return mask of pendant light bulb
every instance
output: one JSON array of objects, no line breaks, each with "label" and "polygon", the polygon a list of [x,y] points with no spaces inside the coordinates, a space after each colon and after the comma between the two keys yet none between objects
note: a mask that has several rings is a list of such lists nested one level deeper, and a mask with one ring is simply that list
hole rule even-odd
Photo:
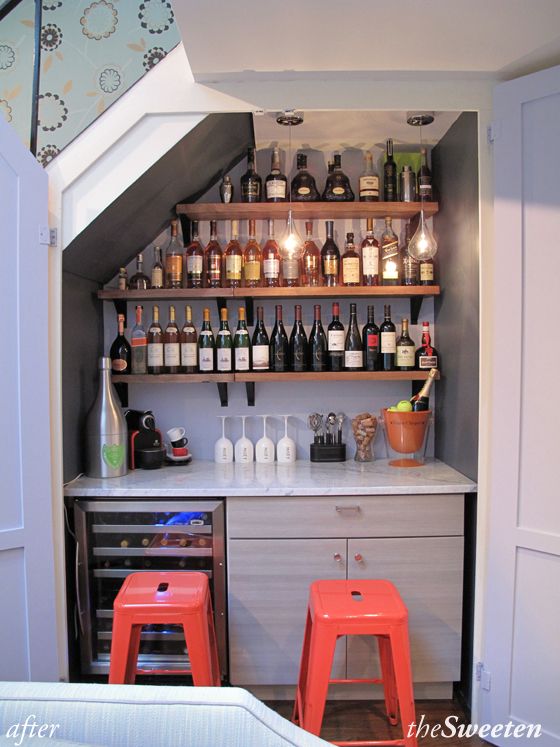
[{"label": "pendant light bulb", "polygon": [[437,254],[438,245],[424,218],[423,209],[420,214],[420,221],[417,229],[410,241],[408,247],[408,252],[410,256],[419,261],[425,261],[433,258]]},{"label": "pendant light bulb", "polygon": [[294,219],[290,208],[288,215],[286,227],[280,239],[279,246],[279,250],[282,258],[289,259],[299,259],[303,252],[303,241],[296,227]]}]

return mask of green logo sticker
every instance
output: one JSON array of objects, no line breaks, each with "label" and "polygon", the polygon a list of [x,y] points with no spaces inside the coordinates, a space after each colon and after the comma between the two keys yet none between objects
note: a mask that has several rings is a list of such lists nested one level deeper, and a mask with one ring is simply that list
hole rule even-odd
[{"label": "green logo sticker", "polygon": [[104,444],[102,448],[102,456],[105,463],[113,469],[117,469],[123,464],[125,455],[125,449],[124,444]]}]

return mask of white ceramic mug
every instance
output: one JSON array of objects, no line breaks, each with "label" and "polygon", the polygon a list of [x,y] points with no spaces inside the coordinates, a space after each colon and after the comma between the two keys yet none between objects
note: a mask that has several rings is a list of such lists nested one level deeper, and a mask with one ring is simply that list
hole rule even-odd
[{"label": "white ceramic mug", "polygon": [[175,427],[167,430],[167,435],[171,443],[181,440],[185,435],[185,428],[181,427]]}]

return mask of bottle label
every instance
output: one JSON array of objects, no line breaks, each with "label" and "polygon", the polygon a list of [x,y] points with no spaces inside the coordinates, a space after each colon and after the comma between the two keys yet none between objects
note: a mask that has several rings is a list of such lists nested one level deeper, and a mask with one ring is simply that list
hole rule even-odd
[{"label": "bottle label", "polygon": [[226,280],[241,280],[242,257],[238,255],[226,255]]},{"label": "bottle label", "polygon": [[244,266],[244,274],[245,280],[250,281],[256,281],[260,280],[260,271],[261,265],[259,261],[252,260],[254,261],[247,261]]},{"label": "bottle label", "polygon": [[374,348],[377,350],[379,343],[379,335],[374,333],[368,333],[367,336],[367,347],[370,348]]},{"label": "bottle label", "polygon": [[394,354],[396,351],[396,332],[381,332],[381,353]]},{"label": "bottle label", "polygon": [[169,282],[181,282],[182,278],[183,260],[181,255],[173,255],[166,257],[166,275]]},{"label": "bottle label", "polygon": [[270,259],[265,259],[263,262],[263,269],[265,278],[275,279],[279,277],[280,264],[279,260],[275,258]]},{"label": "bottle label", "polygon": [[164,343],[164,357],[166,366],[180,366],[180,344],[177,342],[173,343]]},{"label": "bottle label", "polygon": [[345,190],[344,187],[339,186],[335,186],[334,188],[333,186],[332,193],[335,195],[343,195],[345,194]]},{"label": "bottle label", "polygon": [[383,258],[384,260],[398,255],[398,240],[396,239],[383,244],[382,248]]},{"label": "bottle label", "polygon": [[197,344],[194,342],[189,342],[185,343],[181,343],[181,360],[182,366],[196,367],[197,363]]},{"label": "bottle label", "polygon": [[420,281],[431,281],[434,277],[433,264],[429,262],[424,262],[420,264]]},{"label": "bottle label", "polygon": [[438,367],[438,356],[427,356],[419,355],[418,366],[421,371],[422,370],[434,368]]},{"label": "bottle label", "polygon": [[163,288],[163,272],[161,267],[153,267],[151,274],[151,284],[152,288]]},{"label": "bottle label", "polygon": [[267,199],[286,199],[286,183],[282,180],[277,179],[273,179],[266,182]]},{"label": "bottle label", "polygon": [[217,371],[228,372],[232,370],[232,353],[231,348],[217,348]]},{"label": "bottle label", "polygon": [[145,341],[142,343],[140,342],[135,344],[133,339],[132,343],[131,366],[133,374],[145,374],[147,371],[146,367],[147,357],[147,347],[145,338],[141,338]]},{"label": "bottle label", "polygon": [[415,357],[415,345],[409,346],[396,346],[396,367],[412,367],[416,364],[414,363]]},{"label": "bottle label", "polygon": [[379,197],[379,177],[374,175],[369,175],[365,176],[361,176],[359,180],[359,191],[360,197]]},{"label": "bottle label", "polygon": [[189,255],[186,260],[187,273],[192,276],[201,276],[203,269],[203,258],[198,255]]},{"label": "bottle label", "polygon": [[113,372],[118,373],[123,373],[127,368],[127,360],[118,358],[112,360],[112,368]]},{"label": "bottle label", "polygon": [[267,370],[269,367],[269,345],[254,345],[252,349],[253,351],[253,370]]},{"label": "bottle label", "polygon": [[139,347],[145,347],[147,344],[147,337],[145,336],[135,336],[137,337],[132,337],[131,344],[132,348]]},{"label": "bottle label", "polygon": [[236,371],[249,371],[249,347],[237,347],[235,350],[235,365]]},{"label": "bottle label", "polygon": [[363,276],[374,276],[379,274],[379,249],[375,246],[367,245],[362,247]]},{"label": "bottle label", "polygon": [[260,199],[260,184],[258,180],[254,179],[250,179],[241,183],[241,191],[243,200],[246,201],[248,200],[253,201]]},{"label": "bottle label", "polygon": [[201,372],[209,372],[213,371],[214,365],[214,356],[212,348],[199,348],[199,368]]},{"label": "bottle label", "polygon": [[302,186],[297,189],[297,194],[299,195],[306,196],[310,194],[311,190],[308,186]]},{"label": "bottle label", "polygon": [[164,355],[163,348],[163,343],[152,343],[147,346],[148,367],[154,367],[163,366]]},{"label": "bottle label", "polygon": [[363,355],[362,351],[345,351],[345,368],[361,368],[363,365]]},{"label": "bottle label", "polygon": [[344,330],[328,330],[328,348],[329,352],[335,352],[344,351],[345,341],[345,337]]},{"label": "bottle label", "polygon": [[425,199],[431,197],[432,188],[431,187],[431,177],[423,177],[419,176],[419,193],[420,197]]},{"label": "bottle label", "polygon": [[221,256],[216,254],[217,255],[210,255],[208,258],[208,276],[210,280],[220,280],[221,276]]},{"label": "bottle label", "polygon": [[323,271],[324,275],[338,276],[338,258],[336,257],[326,256],[323,261]]},{"label": "bottle label", "polygon": [[343,257],[342,262],[343,284],[359,284],[360,280],[360,275],[359,273],[360,265],[358,257]]},{"label": "bottle label", "polygon": [[284,259],[282,266],[284,279],[293,280],[298,279],[299,275],[299,261],[296,259]]}]

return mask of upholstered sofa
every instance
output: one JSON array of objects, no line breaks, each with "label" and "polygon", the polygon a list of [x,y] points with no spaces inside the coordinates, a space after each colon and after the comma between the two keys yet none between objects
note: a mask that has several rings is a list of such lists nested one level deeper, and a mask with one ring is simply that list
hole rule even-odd
[{"label": "upholstered sofa", "polygon": [[0,682],[0,745],[47,747],[183,747],[326,747],[328,743],[305,732],[277,714],[246,691],[238,688],[205,688],[161,686],[51,683],[16,683]]}]

